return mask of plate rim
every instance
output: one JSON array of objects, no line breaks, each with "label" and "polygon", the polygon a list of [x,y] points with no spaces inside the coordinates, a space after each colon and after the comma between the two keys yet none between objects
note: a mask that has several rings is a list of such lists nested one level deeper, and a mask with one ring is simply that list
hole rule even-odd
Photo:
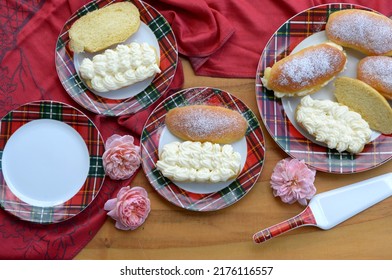
[{"label": "plate rim", "polygon": [[[387,162],[392,159],[392,154],[385,159],[380,160],[370,166],[368,166],[362,162],[363,166],[356,166],[356,158],[360,155],[352,155],[348,153],[339,153],[333,149],[329,149],[314,143],[301,134],[293,125],[285,114],[281,100],[273,96],[268,96],[260,78],[265,68],[267,51],[277,37],[277,33],[289,23],[299,17],[318,9],[324,9],[328,12],[332,10],[358,9],[369,10],[378,12],[368,7],[361,5],[349,3],[336,3],[320,4],[301,11],[288,19],[272,33],[261,54],[258,64],[255,77],[255,86],[257,106],[260,115],[266,129],[276,144],[290,157],[303,160],[310,166],[321,172],[341,174],[349,174],[363,172],[377,167]],[[288,43],[286,47],[281,47],[282,50],[278,51],[280,47],[272,49],[276,52],[273,58],[275,62],[281,59],[276,59],[280,56],[285,57],[290,54],[291,50],[295,48],[300,42],[309,36],[316,33],[311,29],[306,34],[302,40],[296,43]],[[281,123],[280,130],[285,131],[285,135],[279,135],[273,131],[271,123],[268,119],[271,115]],[[306,149],[301,150],[298,152],[293,152],[289,147],[291,142],[300,146],[305,145]],[[268,114],[264,112],[264,108],[268,102],[271,102],[271,107],[274,107],[272,114]],[[324,160],[320,164],[319,159],[314,163],[311,158],[318,154],[325,155]],[[302,23],[307,26],[314,23],[311,17]],[[379,137],[380,144],[383,141],[388,140],[387,136],[381,134]],[[285,33],[284,38],[290,38],[290,29]],[[367,149],[371,151],[371,146],[376,142],[367,143]],[[322,27],[319,31],[325,30],[325,23],[318,22]],[[344,165],[345,161],[352,164]],[[367,154],[364,150],[361,154]],[[286,140],[279,139],[284,137]],[[303,155],[299,156],[302,151]],[[306,144],[298,143],[302,142]]]},{"label": "plate rim", "polygon": [[[63,25],[55,44],[55,64],[57,75],[64,89],[73,100],[86,109],[96,114],[111,116],[118,116],[134,114],[146,109],[158,101],[161,96],[169,89],[174,79],[178,65],[179,56],[177,40],[173,31],[170,25],[164,16],[152,6],[147,3],[140,0],[101,0],[95,1],[93,0],[82,6],[71,15]],[[160,47],[160,53],[161,59],[160,63],[161,73],[156,75],[151,83],[146,89],[131,97],[123,99],[109,99],[96,95],[86,87],[76,71],[73,61],[73,53],[69,48],[68,43],[69,41],[68,32],[73,22],[88,12],[96,10],[118,2],[131,2],[140,10],[140,20],[148,26],[155,35]],[[155,30],[151,29],[150,24],[157,26]],[[162,23],[156,20],[159,19]]]},{"label": "plate rim", "polygon": [[[40,114],[33,117],[24,117],[18,121],[23,123],[21,126],[10,130],[13,132],[1,136],[2,140],[0,144],[0,161],[2,157],[2,152],[8,140],[19,128],[33,120],[46,119],[56,120],[68,125],[79,134],[87,146],[89,157],[89,171],[83,184],[77,193],[66,201],[60,204],[52,206],[36,206],[26,203],[16,196],[8,186],[3,176],[2,168],[0,163],[0,206],[5,211],[21,220],[39,224],[54,224],[69,220],[84,211],[97,197],[103,186],[106,177],[103,167],[102,156],[105,150],[103,138],[101,133],[93,121],[85,114],[77,108],[64,102],[44,99],[36,101],[27,102],[8,111],[5,115],[0,118],[0,129],[2,129],[2,123],[9,115],[19,110],[27,112],[23,109],[29,106],[35,106],[39,108],[43,106],[57,106],[71,110],[77,114],[72,114],[72,125],[63,120],[59,120],[51,117],[47,118],[42,118]],[[76,205],[74,204],[68,206],[77,209],[75,213],[67,213],[67,205],[77,196],[83,191],[86,186],[87,191],[95,191],[90,195],[91,199],[83,204]],[[96,134],[96,139],[90,139],[91,133],[86,133],[89,135],[83,135],[73,127],[82,124],[73,118],[76,117],[85,119],[86,123]],[[96,172],[91,175],[90,172],[93,167],[91,162],[95,163]],[[90,149],[98,150],[98,154],[91,154]],[[55,115],[63,117],[63,112]],[[36,214],[42,218],[36,219]],[[91,183],[91,187],[87,186]],[[23,211],[20,210],[22,207]]]},{"label": "plate rim", "polygon": [[[265,139],[261,126],[256,116],[248,106],[238,98],[227,91],[213,87],[192,87],[183,89],[166,98],[153,110],[144,125],[141,138],[142,168],[148,180],[152,186],[159,195],[172,204],[186,210],[205,212],[221,210],[237,202],[249,193],[256,183],[263,169],[266,156]],[[243,185],[238,183],[238,178],[232,183],[220,191],[204,194],[193,193],[182,189],[166,178],[155,167],[156,162],[152,162],[151,153],[156,157],[159,143],[160,132],[155,132],[165,126],[162,121],[168,110],[166,104],[178,98],[184,97],[188,93],[197,91],[200,95],[205,91],[210,91],[207,101],[217,94],[222,94],[233,101],[236,106],[239,105],[243,107],[250,116],[246,117],[248,122],[255,121],[254,128],[248,128],[249,132],[247,130],[246,140],[247,146],[250,137],[248,134],[255,133],[259,136],[258,143],[261,148],[257,156],[261,156],[260,160],[246,170],[246,164],[240,174],[246,174],[248,171],[256,166],[258,169],[255,176],[253,176],[251,185],[241,194],[235,197],[235,199],[216,207],[209,207],[209,205],[218,199],[224,199],[226,195],[236,195],[235,190]],[[177,198],[171,199],[161,190],[169,187],[168,192],[174,195],[179,195],[188,198],[188,200],[194,199],[194,202],[184,203]],[[150,118],[159,118],[153,121],[159,121],[159,124],[154,127],[152,136],[147,130],[150,125]],[[152,142],[156,141],[154,148],[154,151],[150,151],[146,144],[147,140],[151,142],[151,138],[154,138]],[[206,206],[198,207],[198,202],[203,200],[209,200],[211,203]],[[248,146],[248,150],[246,163],[249,161],[249,153],[254,154],[256,150]],[[165,186],[158,182],[159,178],[165,181]],[[158,173],[159,177],[153,177],[154,172]],[[162,110],[164,111],[162,115],[156,113]],[[152,168],[149,164],[153,164]],[[236,184],[238,186],[233,189]]]}]

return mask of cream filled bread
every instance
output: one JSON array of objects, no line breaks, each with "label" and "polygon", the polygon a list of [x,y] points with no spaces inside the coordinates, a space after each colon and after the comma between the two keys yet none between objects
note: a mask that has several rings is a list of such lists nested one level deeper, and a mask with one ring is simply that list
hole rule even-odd
[{"label": "cream filled bread", "polygon": [[369,56],[364,58],[358,63],[357,70],[357,78],[362,81],[366,83],[375,89],[386,98],[392,100],[392,57],[384,56]]},{"label": "cream filled bread", "polygon": [[95,55],[92,59],[87,58],[83,59],[79,69],[80,75],[86,82],[88,86],[98,92],[105,92],[125,87],[144,80],[160,72],[158,55],[153,47],[146,43],[141,43],[133,42],[126,45],[120,44],[114,49],[108,49],[104,51],[104,53]]},{"label": "cream filled bread", "polygon": [[368,55],[392,55],[392,20],[383,15],[368,11],[356,9],[347,9],[349,10],[336,11],[329,16],[326,26],[326,34],[328,39],[340,45],[354,49]]},{"label": "cream filled bread", "polygon": [[273,90],[276,97],[293,96],[304,96],[315,92],[326,85],[338,74],[345,69],[347,59],[342,47],[332,43],[328,42],[305,48],[298,52],[290,55],[277,62],[271,67],[266,68],[262,80],[263,85],[269,90]]},{"label": "cream filled bread", "polygon": [[366,143],[370,141],[372,132],[369,127],[368,123],[362,118],[360,114],[350,110],[347,106],[341,105],[339,103],[328,100],[316,100],[308,96],[301,98],[301,102],[296,111],[296,119],[299,124],[306,129],[307,132],[314,136],[317,141],[327,144],[328,148],[335,149],[339,152],[346,151],[355,154],[361,153]]},{"label": "cream filled bread", "polygon": [[165,145],[159,155],[159,159],[156,164],[158,170],[160,170],[164,176],[174,181],[185,182],[191,182],[212,183],[223,182],[237,177],[241,170],[241,155],[233,150],[232,146],[228,144],[224,145],[215,144],[210,142],[200,142],[187,141],[183,142],[173,142]]}]

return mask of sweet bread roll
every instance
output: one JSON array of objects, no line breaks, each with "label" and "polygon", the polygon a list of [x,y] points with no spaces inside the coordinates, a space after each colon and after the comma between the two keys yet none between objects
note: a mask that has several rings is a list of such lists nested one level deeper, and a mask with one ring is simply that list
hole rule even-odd
[{"label": "sweet bread roll", "polygon": [[295,116],[298,123],[303,127],[320,142],[327,144],[328,148],[335,149],[339,152],[347,151],[353,154],[357,154],[361,152],[366,144],[370,141],[371,133],[372,133],[367,122],[356,112],[349,110],[349,108],[336,102],[329,100],[316,100],[311,98],[311,96],[306,96],[301,99],[301,103],[297,107]]},{"label": "sweet bread roll", "polygon": [[79,53],[84,51],[91,52],[95,52],[103,50],[114,44],[123,42],[138,30],[140,23],[140,14],[138,8],[133,4],[129,2],[121,2],[119,3],[115,3],[97,10],[88,13],[75,21],[69,30],[69,37],[70,39],[69,46],[72,51]]},{"label": "sweet bread roll", "polygon": [[357,79],[361,80],[371,86],[378,91],[386,98],[392,100],[392,57],[382,56],[370,56],[360,60],[357,66]]},{"label": "sweet bread roll", "polygon": [[378,131],[385,134],[392,134],[392,109],[386,99],[376,90],[364,82],[360,81],[360,80],[347,77],[338,77],[335,82],[335,89],[334,94],[339,103],[345,105],[362,116],[363,119],[367,121],[371,129]]},{"label": "sweet bread roll", "polygon": [[190,106],[177,107],[169,111],[166,116],[165,123],[169,131],[174,135],[183,140],[218,143],[223,144],[231,143],[240,140],[245,134],[248,126],[246,120],[239,112],[226,108],[218,106],[202,105],[188,105]]},{"label": "sweet bread roll", "polygon": [[329,39],[330,40],[340,45],[354,49],[368,55],[383,55],[392,56],[392,20],[383,15],[368,11],[355,9],[334,12],[329,17],[326,26],[326,34]]},{"label": "sweet bread roll", "polygon": [[345,68],[347,58],[341,47],[333,43],[324,43],[308,47],[296,53],[292,54],[277,62],[271,67],[266,68],[262,80],[264,86],[269,90],[273,90],[276,97],[293,96],[304,96],[316,92],[330,81]]}]

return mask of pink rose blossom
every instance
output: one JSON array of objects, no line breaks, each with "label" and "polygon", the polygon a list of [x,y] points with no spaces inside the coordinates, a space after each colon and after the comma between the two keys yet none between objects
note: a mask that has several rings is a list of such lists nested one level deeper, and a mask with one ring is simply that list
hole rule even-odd
[{"label": "pink rose blossom", "polygon": [[139,146],[134,145],[134,138],[128,135],[122,136],[115,134],[107,139],[105,146],[106,150],[103,155],[103,165],[106,173],[111,179],[116,180],[122,180],[130,178],[139,167],[141,162],[140,150]]},{"label": "pink rose blossom", "polygon": [[135,187],[131,188],[128,186],[120,189],[118,193],[116,198],[110,199],[105,203],[104,208],[107,211],[109,211],[107,215],[116,220],[115,227],[122,230],[133,230],[137,228],[144,223],[150,211],[150,200],[148,199],[148,195],[145,189],[141,187]]},{"label": "pink rose blossom", "polygon": [[297,201],[302,205],[307,205],[307,200],[310,200],[316,192],[316,189],[314,183],[316,171],[307,167],[303,160],[287,158],[278,162],[273,171],[270,183],[275,197],[279,196],[283,202],[291,204]]}]

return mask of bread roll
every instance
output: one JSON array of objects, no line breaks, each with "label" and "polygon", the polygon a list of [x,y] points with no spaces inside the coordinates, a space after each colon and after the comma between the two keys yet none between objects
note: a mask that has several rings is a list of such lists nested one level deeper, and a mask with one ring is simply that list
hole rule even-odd
[{"label": "bread roll", "polygon": [[368,84],[378,91],[386,98],[392,100],[392,57],[382,56],[370,56],[363,59],[358,63],[357,70],[357,78]]},{"label": "bread roll", "polygon": [[190,105],[188,106],[178,107],[169,111],[166,116],[165,123],[169,131],[174,135],[183,140],[218,143],[221,144],[228,144],[240,140],[245,134],[248,126],[246,120],[239,112],[226,108],[218,106],[200,105]]},{"label": "bread roll", "polygon": [[69,37],[70,39],[69,46],[72,51],[79,53],[84,51],[91,52],[95,52],[103,50],[114,44],[123,42],[138,30],[140,23],[140,14],[138,8],[130,2],[119,2],[88,13],[75,21],[69,30]]},{"label": "bread roll", "polygon": [[366,144],[370,141],[372,132],[369,127],[368,123],[356,112],[349,110],[349,108],[336,102],[329,100],[316,100],[311,98],[311,96],[306,96],[301,99],[301,103],[297,106],[295,118],[298,123],[307,130],[306,131],[315,137],[317,141],[325,143],[331,149],[335,149],[339,152],[347,151],[353,154],[357,154],[361,152]]},{"label": "bread roll", "polygon": [[305,48],[298,52],[290,55],[279,61],[270,68],[265,69],[264,76],[262,79],[263,84],[268,90],[273,90],[276,97],[293,96],[304,96],[316,92],[330,81],[345,68],[347,58],[341,47],[333,43],[323,43]]},{"label": "bread roll", "polygon": [[353,48],[367,55],[383,55],[392,56],[392,20],[383,15],[368,11],[355,9],[334,12],[329,17],[326,26],[326,34],[329,39],[334,42],[345,47]]},{"label": "bread roll", "polygon": [[369,124],[370,128],[385,134],[392,134],[392,109],[386,99],[376,90],[364,82],[360,81],[360,80],[347,77],[338,77],[335,82],[335,89],[334,94],[338,101],[340,103],[359,113]]}]

